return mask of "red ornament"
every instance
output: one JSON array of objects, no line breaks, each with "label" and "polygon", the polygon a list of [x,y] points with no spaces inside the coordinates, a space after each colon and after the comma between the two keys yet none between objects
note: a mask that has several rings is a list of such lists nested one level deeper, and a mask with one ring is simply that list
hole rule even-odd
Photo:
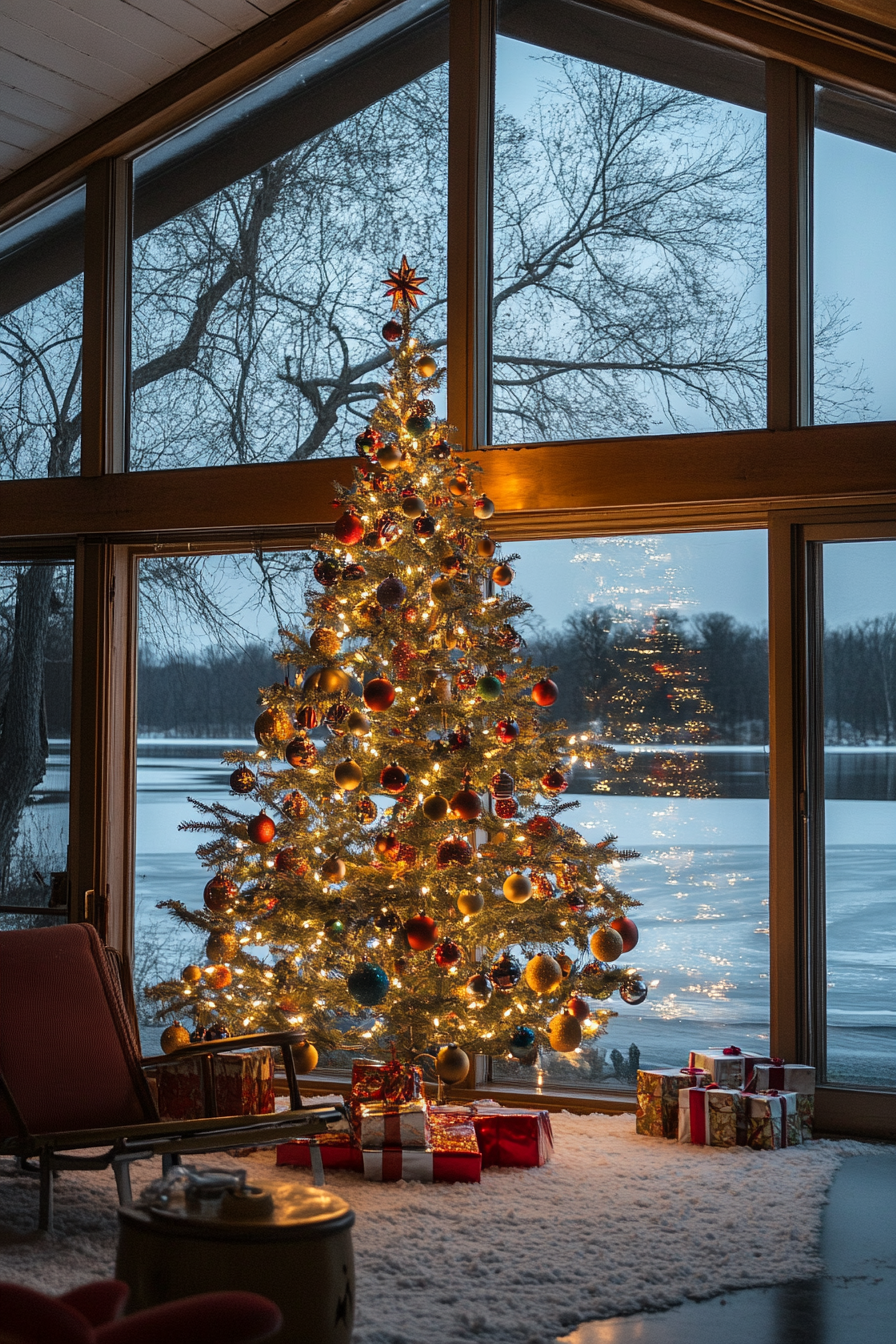
[{"label": "red ornament", "polygon": [[453,752],[466,749],[470,746],[471,741],[470,734],[464,729],[457,729],[448,734],[447,739],[449,750]]},{"label": "red ornament", "polygon": [[449,804],[452,815],[457,819],[468,822],[476,820],[481,814],[482,810],[480,796],[469,785],[469,779],[465,778],[464,787],[451,798]]},{"label": "red ornament", "polygon": [[564,898],[567,905],[570,910],[576,912],[581,911],[587,908],[587,901],[580,891],[576,889],[565,894]]},{"label": "red ornament", "polygon": [[526,827],[527,833],[534,837],[539,839],[546,838],[554,834],[556,827],[552,819],[546,816],[538,815],[529,820]]},{"label": "red ornament", "polygon": [[461,837],[451,836],[439,843],[437,850],[437,863],[440,868],[444,868],[453,864],[465,866],[472,862],[473,854],[472,846]]},{"label": "red ornament", "polygon": [[506,671],[501,667],[494,669],[492,674],[501,684],[502,686],[506,684],[507,678]]},{"label": "red ornament", "polygon": [[551,795],[559,794],[565,791],[568,787],[568,783],[565,777],[560,770],[555,767],[547,771],[541,780],[541,785],[545,792]]},{"label": "red ornament", "polygon": [[402,333],[402,329],[400,323],[391,319],[383,326],[382,331],[383,339],[390,343],[393,343],[399,340]]},{"label": "red ornament", "polygon": [[307,815],[309,806],[307,799],[298,791],[292,791],[283,796],[280,806],[282,812],[296,819],[302,819]]},{"label": "red ornament", "polygon": [[249,820],[247,827],[248,837],[254,843],[260,845],[267,845],[273,840],[276,833],[275,823],[263,812],[257,816]]},{"label": "red ornament", "polygon": [[497,722],[495,726],[495,733],[498,740],[502,745],[512,745],[518,737],[520,732],[519,724],[514,719],[502,719]]},{"label": "red ornament", "polygon": [[307,870],[308,866],[294,846],[287,846],[277,852],[274,858],[274,867],[279,872],[302,876]]},{"label": "red ornament", "polygon": [[519,809],[519,805],[516,799],[512,797],[497,799],[495,802],[494,808],[496,816],[503,820],[509,820],[515,817],[518,813]]},{"label": "red ornament", "polygon": [[410,844],[402,843],[399,847],[397,862],[408,868],[412,868],[416,866],[418,859],[418,852],[416,848]]},{"label": "red ornament", "polygon": [[499,770],[492,778],[489,785],[489,791],[494,799],[507,799],[512,798],[515,787],[515,780],[506,770]]},{"label": "red ornament", "polygon": [[206,884],[203,894],[204,903],[209,910],[215,913],[220,913],[230,906],[237,895],[237,886],[223,874],[218,873]]},{"label": "red ornament", "polygon": [[531,698],[540,706],[547,707],[555,703],[559,693],[556,683],[548,678],[543,678],[532,687]]},{"label": "red ornament", "polygon": [[621,935],[623,941],[622,952],[626,953],[634,949],[639,940],[639,930],[634,921],[624,916],[611,921],[611,927]]},{"label": "red ornament", "polygon": [[413,530],[418,537],[424,540],[432,538],[436,531],[436,522],[429,514],[425,514],[420,517],[416,518],[413,523]]},{"label": "red ornament", "polygon": [[415,951],[426,951],[433,947],[438,938],[438,929],[434,920],[422,912],[409,918],[404,924],[404,931],[411,949]]},{"label": "red ornament", "polygon": [[317,751],[315,743],[303,733],[301,733],[287,744],[284,754],[288,763],[295,768],[307,768],[313,765],[317,758]]},{"label": "red ornament", "polygon": [[378,431],[369,426],[357,436],[355,441],[356,451],[361,457],[368,457],[374,454],[382,445],[382,438]]},{"label": "red ornament", "polygon": [[341,578],[341,567],[333,561],[322,557],[314,566],[312,572],[315,579],[325,588],[333,586]]},{"label": "red ornament", "polygon": [[566,1006],[568,1012],[572,1014],[580,1024],[586,1022],[590,1016],[591,1010],[587,1001],[579,996],[572,996]]},{"label": "red ornament", "polygon": [[317,727],[319,720],[317,710],[312,706],[306,706],[299,709],[296,715],[295,721],[298,728],[309,731]]},{"label": "red ornament", "polygon": [[385,677],[377,677],[368,682],[363,691],[363,699],[368,708],[374,712],[384,712],[391,707],[395,699],[395,689],[391,682]]},{"label": "red ornament", "polygon": [[401,846],[401,843],[398,838],[394,833],[382,833],[375,838],[374,843],[374,849],[377,854],[382,857],[392,861],[397,860]]},{"label": "red ornament", "polygon": [[457,674],[455,683],[458,691],[466,691],[475,688],[477,681],[475,674],[469,668],[464,668]]},{"label": "red ornament", "polygon": [[413,646],[405,640],[400,640],[393,646],[391,657],[396,676],[400,680],[406,679],[410,672],[412,663],[416,656]]},{"label": "red ornament", "polygon": [[256,782],[255,777],[250,769],[246,766],[242,765],[232,772],[229,781],[230,789],[234,792],[240,794],[245,794],[251,792]]},{"label": "red ornament", "polygon": [[436,945],[434,952],[434,960],[441,969],[450,969],[458,966],[463,959],[463,952],[460,946],[452,939],[446,939]]},{"label": "red ornament", "polygon": [[364,534],[364,527],[356,513],[348,509],[334,522],[332,530],[334,536],[346,546],[351,546],[360,541]]},{"label": "red ornament", "polygon": [[362,564],[355,563],[346,566],[343,572],[343,579],[351,582],[358,581],[366,577],[366,570]]},{"label": "red ornament", "polygon": [[356,813],[360,821],[365,824],[376,819],[378,814],[376,805],[370,797],[366,794],[359,797],[356,804]]},{"label": "red ornament", "polygon": [[497,633],[496,639],[500,647],[514,652],[520,648],[522,641],[521,637],[514,627],[509,624],[504,624]]},{"label": "red ornament", "polygon": [[403,792],[410,782],[410,776],[398,763],[393,761],[390,765],[386,766],[380,774],[380,785],[390,794],[397,795]]}]

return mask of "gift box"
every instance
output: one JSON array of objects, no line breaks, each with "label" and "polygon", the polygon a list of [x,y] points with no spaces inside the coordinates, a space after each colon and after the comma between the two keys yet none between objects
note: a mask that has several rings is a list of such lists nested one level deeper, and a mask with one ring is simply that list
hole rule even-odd
[{"label": "gift box", "polygon": [[637,1077],[637,1099],[636,1132],[643,1135],[677,1140],[678,1132],[679,1095],[682,1090],[690,1088],[710,1079],[702,1069],[639,1069]]},{"label": "gift box", "polygon": [[763,1094],[745,1094],[746,1105],[747,1143],[751,1148],[771,1150],[802,1144],[802,1123],[797,1104],[797,1093],[778,1092]]},{"label": "gift box", "polygon": [[549,1112],[545,1110],[506,1108],[495,1104],[477,1103],[472,1108],[472,1118],[482,1158],[483,1167],[499,1166],[510,1167],[540,1167],[549,1161],[553,1153],[553,1137]]},{"label": "gift box", "polygon": [[719,1088],[743,1090],[757,1057],[745,1054],[737,1047],[689,1052],[689,1067],[695,1067],[704,1071]]},{"label": "gift box", "polygon": [[310,1150],[312,1143],[318,1143],[324,1169],[346,1169],[363,1172],[363,1160],[361,1151],[354,1143],[351,1135],[347,1133],[329,1134],[323,1133],[312,1139],[299,1139],[278,1145],[276,1152],[276,1164],[311,1168],[312,1163]]},{"label": "gift box", "polygon": [[431,1137],[428,1111],[424,1098],[398,1104],[376,1102],[361,1104],[359,1112],[359,1130],[360,1146],[364,1149],[394,1148],[409,1149],[423,1149],[429,1147]]},{"label": "gift box", "polygon": [[815,1067],[798,1064],[784,1064],[780,1062],[756,1064],[750,1090],[757,1093],[764,1093],[772,1091],[793,1092],[797,1094],[797,1108],[800,1117],[803,1142],[812,1138],[814,1122]]},{"label": "gift box", "polygon": [[[212,1056],[217,1114],[223,1116],[273,1113],[275,1109],[273,1056],[269,1048],[263,1047],[256,1050],[220,1053]],[[155,1074],[158,1090],[158,1106],[161,1120],[197,1119],[204,1117],[203,1092],[203,1058],[194,1055],[159,1066]]]},{"label": "gift box", "polygon": [[743,1145],[746,1140],[746,1117],[744,1096],[740,1090],[711,1086],[691,1088],[679,1098],[679,1118],[678,1139],[679,1143],[724,1147]]},{"label": "gift box", "polygon": [[422,1070],[418,1067],[393,1060],[388,1062],[354,1059],[352,1065],[351,1101],[360,1104],[371,1102],[382,1102],[397,1104],[413,1101],[423,1096]]}]

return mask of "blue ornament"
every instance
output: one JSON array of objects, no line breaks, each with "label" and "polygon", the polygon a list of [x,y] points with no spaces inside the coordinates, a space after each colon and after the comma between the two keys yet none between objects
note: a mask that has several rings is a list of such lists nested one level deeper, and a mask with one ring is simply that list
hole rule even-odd
[{"label": "blue ornament", "polygon": [[516,1027],[511,1038],[509,1049],[511,1054],[517,1058],[522,1058],[530,1054],[535,1044],[536,1038],[535,1032],[530,1026],[521,1025]]},{"label": "blue ornament", "polygon": [[374,963],[366,961],[358,965],[354,971],[347,977],[347,987],[351,995],[357,1002],[366,1007],[376,1006],[386,998],[389,990],[389,978],[384,969]]}]

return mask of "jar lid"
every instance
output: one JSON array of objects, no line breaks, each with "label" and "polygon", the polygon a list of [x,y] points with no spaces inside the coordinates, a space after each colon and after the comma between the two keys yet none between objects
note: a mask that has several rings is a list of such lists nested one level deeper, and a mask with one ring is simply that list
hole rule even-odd
[{"label": "jar lid", "polygon": [[251,1184],[224,1190],[219,1200],[204,1199],[200,1202],[179,1198],[118,1210],[123,1222],[150,1225],[171,1235],[226,1240],[240,1239],[259,1240],[299,1239],[330,1235],[354,1225],[354,1214],[347,1202],[326,1189],[287,1182]]}]

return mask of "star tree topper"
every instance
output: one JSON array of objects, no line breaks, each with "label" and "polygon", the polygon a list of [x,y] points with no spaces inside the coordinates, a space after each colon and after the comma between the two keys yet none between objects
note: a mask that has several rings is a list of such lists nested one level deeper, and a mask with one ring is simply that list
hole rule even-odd
[{"label": "star tree topper", "polygon": [[400,307],[403,301],[415,309],[418,307],[417,296],[425,293],[422,287],[423,283],[427,281],[429,277],[417,276],[415,268],[409,266],[406,256],[403,256],[400,268],[388,272],[389,278],[382,282],[386,287],[386,297],[392,297],[392,311]]}]

